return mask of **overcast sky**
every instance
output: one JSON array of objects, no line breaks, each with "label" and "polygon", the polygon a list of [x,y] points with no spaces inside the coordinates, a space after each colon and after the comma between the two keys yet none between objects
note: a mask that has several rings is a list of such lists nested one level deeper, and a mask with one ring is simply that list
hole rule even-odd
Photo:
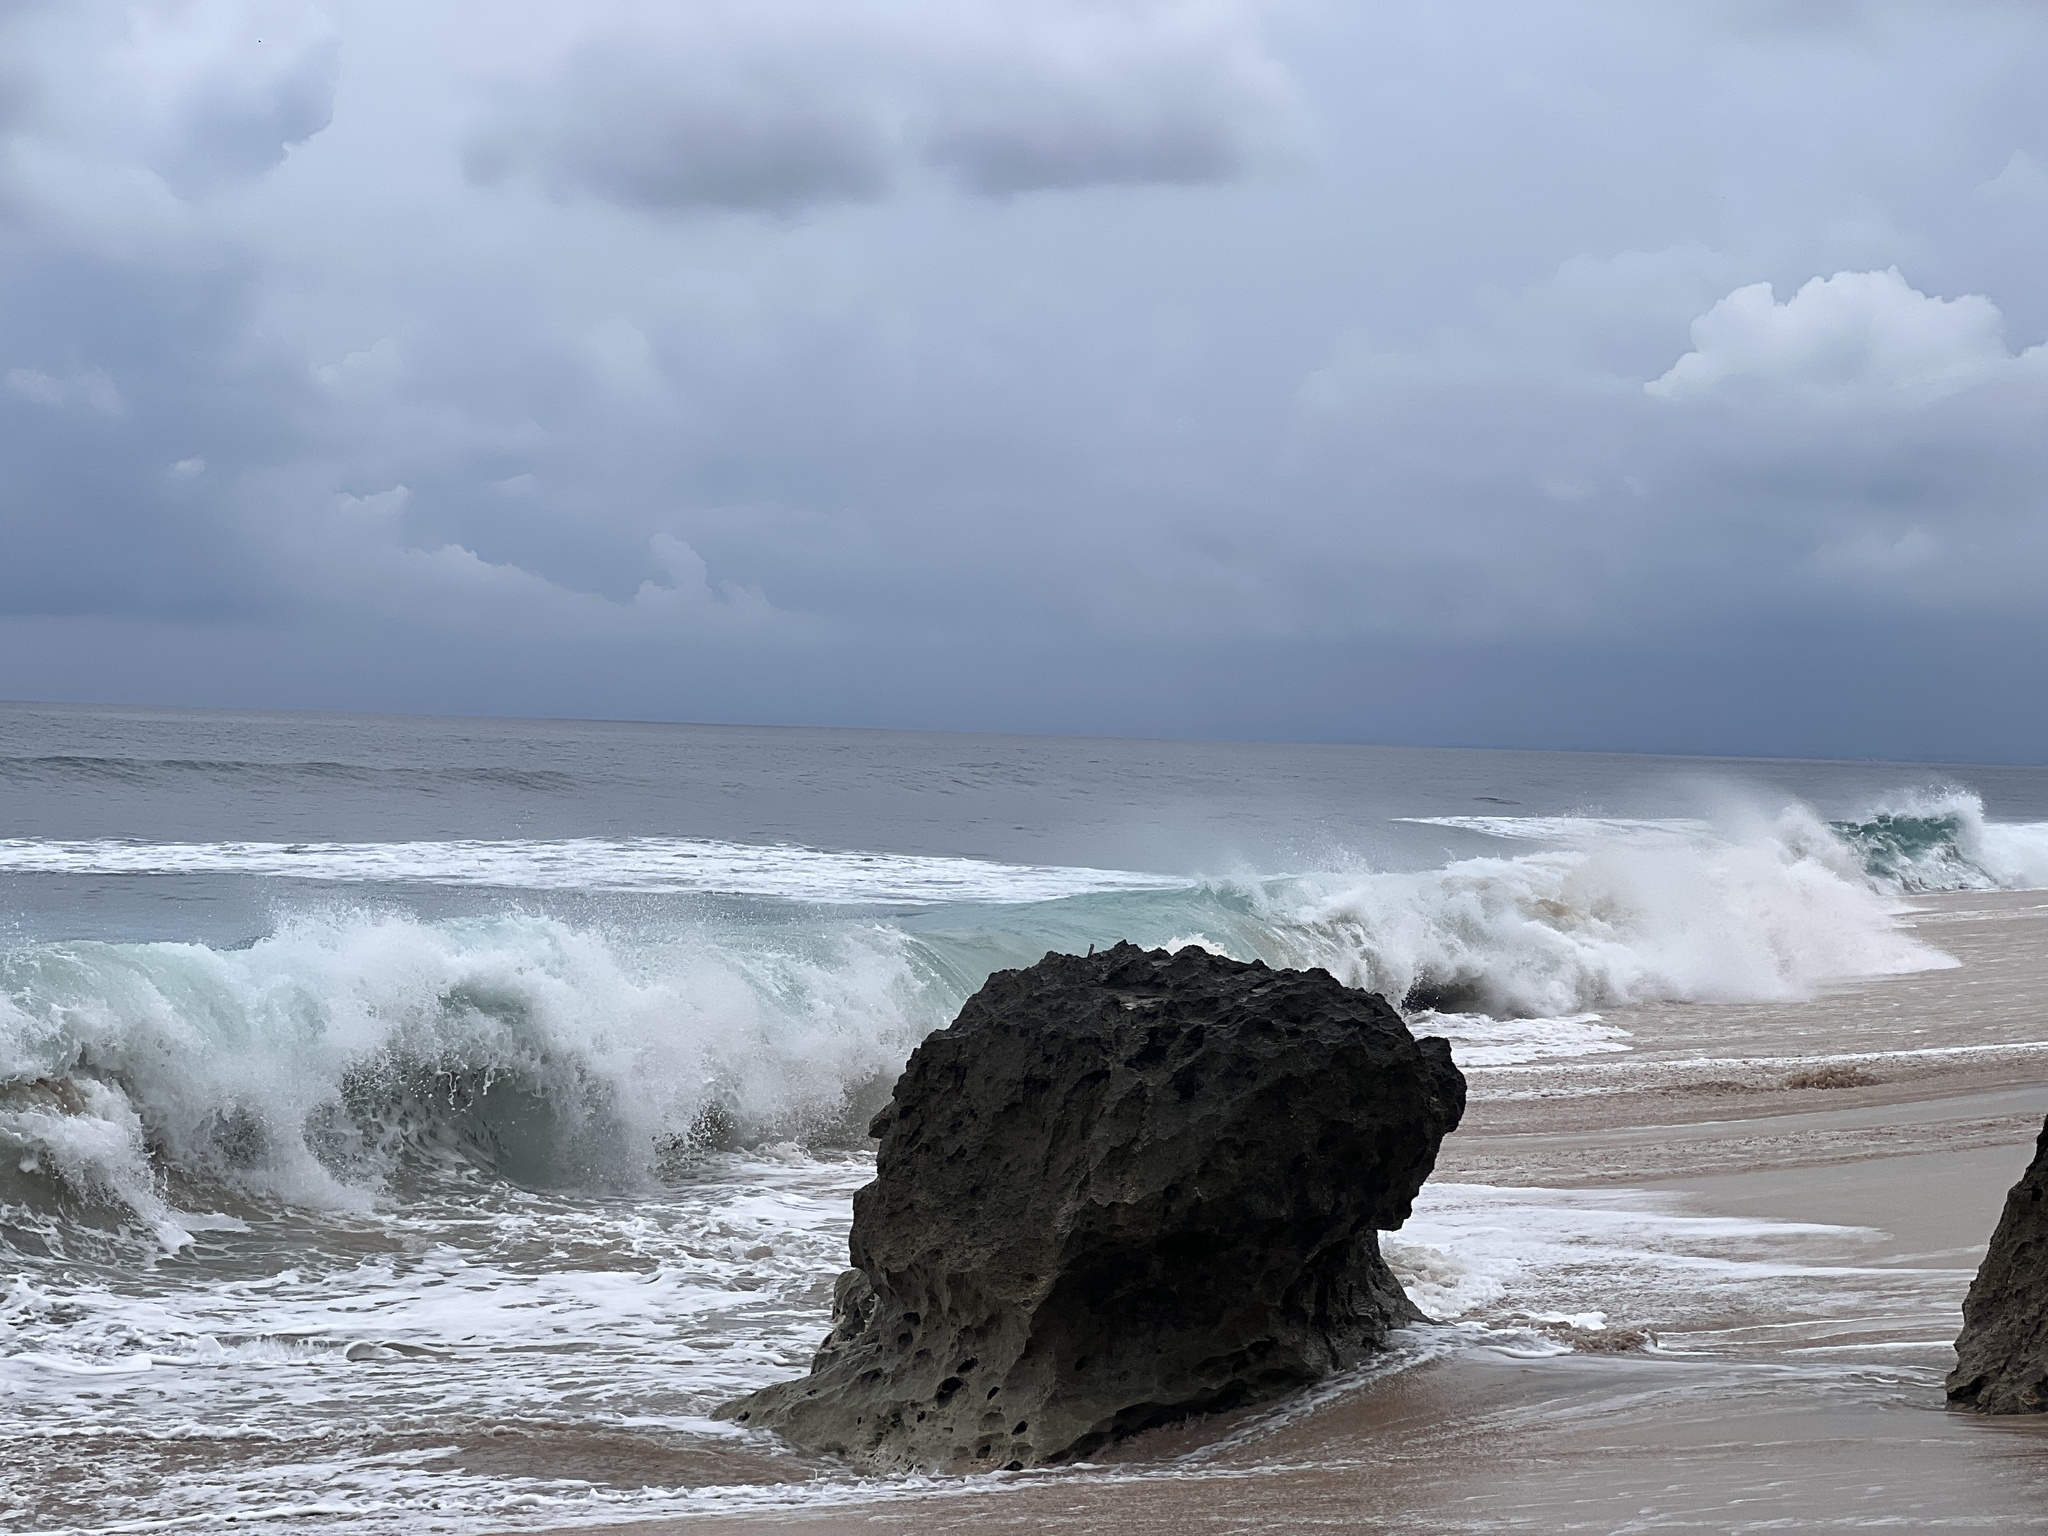
[{"label": "overcast sky", "polygon": [[1245,0],[469,0],[0,0],[0,697],[1830,755],[2048,759],[2048,9],[2036,3]]}]

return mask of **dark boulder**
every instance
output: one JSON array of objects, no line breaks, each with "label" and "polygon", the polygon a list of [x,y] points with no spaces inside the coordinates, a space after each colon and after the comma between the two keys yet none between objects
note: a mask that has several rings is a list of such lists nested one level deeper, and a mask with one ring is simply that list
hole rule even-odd
[{"label": "dark boulder", "polygon": [[1997,1415],[2048,1410],[2048,1122],[2044,1124],[2031,1164],[2009,1193],[1986,1255],[1964,1303],[1964,1327],[1957,1342],[1958,1364],[1946,1383],[1950,1404]]},{"label": "dark boulder", "polygon": [[1051,953],[1032,968],[998,973],[915,1052],[871,1131],[880,1141],[876,1179],[855,1195],[850,1269],[837,1285],[834,1325],[807,1378],[769,1387],[720,1410],[722,1415],[879,1468],[1007,1467],[1068,1460],[1147,1427],[1273,1398],[1380,1350],[1391,1327],[1423,1320],[1381,1260],[1376,1232],[1399,1227],[1464,1105],[1465,1085],[1442,1039],[1416,1040],[1388,1003],[1317,971],[1277,971],[1188,948],[1173,954],[1123,944],[1085,958]]}]

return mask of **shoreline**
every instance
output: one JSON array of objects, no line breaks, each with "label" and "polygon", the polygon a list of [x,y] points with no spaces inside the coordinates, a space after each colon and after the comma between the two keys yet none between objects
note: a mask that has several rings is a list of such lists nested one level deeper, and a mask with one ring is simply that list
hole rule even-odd
[{"label": "shoreline", "polygon": [[[1608,1321],[1617,1330],[1651,1324],[1649,1349],[1524,1355],[1480,1341],[1371,1380],[1333,1383],[1288,1403],[1140,1437],[1099,1467],[913,1484],[831,1478],[808,1507],[709,1510],[557,1529],[681,1536],[978,1531],[1248,1532],[1293,1529],[1492,1531],[1797,1529],[1873,1522],[2000,1529],[2048,1529],[2048,1419],[1992,1420],[1946,1410],[1941,1393],[1965,1290],[2048,1109],[2048,1022],[2034,1011],[2048,991],[2048,907],[2037,894],[1969,893],[1920,899],[1906,924],[1960,959],[1959,967],[1884,978],[1801,1003],[1652,1005],[1608,1014],[1632,1036],[1627,1055],[1472,1071],[1473,1103],[1424,1192],[1441,1203],[1547,1201],[1563,1212],[1670,1224],[1674,1254],[1759,1272],[1762,1301],[1643,1293],[1635,1305],[1685,1314],[1677,1331],[1619,1309]],[[1859,1086],[1783,1087],[1803,1064],[1847,1057],[1868,1065]],[[1429,1223],[1423,1207],[1391,1246]]]}]

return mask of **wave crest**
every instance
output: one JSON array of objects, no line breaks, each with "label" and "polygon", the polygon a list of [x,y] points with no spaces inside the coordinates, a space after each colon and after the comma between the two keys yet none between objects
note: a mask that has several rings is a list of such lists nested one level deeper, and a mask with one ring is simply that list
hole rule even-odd
[{"label": "wave crest", "polygon": [[718,943],[698,935],[636,940],[519,912],[483,920],[431,922],[389,913],[297,918],[246,949],[85,943],[30,946],[0,963],[0,1083],[71,1083],[82,1104],[0,1098],[0,1136],[30,1173],[40,1158],[75,1189],[106,1189],[147,1220],[160,1219],[163,1167],[187,1183],[300,1205],[360,1207],[420,1163],[477,1166],[520,1183],[612,1187],[653,1176],[661,1160],[710,1139],[832,1135],[858,1112],[863,1089],[891,1082],[909,1048],[944,1017],[956,991],[906,934],[880,925],[847,925]]},{"label": "wave crest", "polygon": [[1901,891],[1992,889],[2036,889],[2048,887],[2048,823],[1992,822],[1986,818],[1980,795],[1952,785],[1906,794],[1871,808],[1856,818],[1829,823],[1832,830],[1853,850],[1870,878]]}]

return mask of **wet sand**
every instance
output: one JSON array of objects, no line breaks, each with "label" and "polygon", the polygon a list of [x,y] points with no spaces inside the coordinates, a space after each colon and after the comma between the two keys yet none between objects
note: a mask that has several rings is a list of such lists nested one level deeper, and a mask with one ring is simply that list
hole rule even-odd
[{"label": "wet sand", "polygon": [[[1774,1531],[1861,1528],[2016,1530],[2048,1527],[2048,1424],[1950,1414],[1941,1396],[1962,1299],[2008,1187],[2024,1168],[2048,1105],[2048,905],[2039,894],[1967,894],[1925,898],[1912,926],[1963,965],[1860,985],[1800,1004],[1647,1006],[1607,1014],[1633,1037],[1629,1054],[1472,1071],[1473,1107],[1438,1165],[1445,1209],[1481,1212],[1519,1212],[1532,1231],[1557,1218],[1645,1224],[1643,1263],[1567,1262],[1543,1271],[1557,1314],[1604,1313],[1605,1330],[1550,1328],[1581,1349],[1544,1355],[1540,1320],[1524,1348],[1508,1335],[1439,1336],[1437,1357],[1372,1379],[1344,1382],[1274,1411],[1161,1433],[1125,1447],[1114,1465],[911,1486],[830,1480],[812,1508],[689,1516],[608,1529],[682,1533],[1014,1531],[1251,1532],[1305,1530],[1472,1532]],[[1509,1297],[1487,1321],[1541,1318]],[[1787,1086],[1824,1067],[1841,1086]],[[1641,1331],[1648,1347],[1611,1352],[1601,1347]]]}]

